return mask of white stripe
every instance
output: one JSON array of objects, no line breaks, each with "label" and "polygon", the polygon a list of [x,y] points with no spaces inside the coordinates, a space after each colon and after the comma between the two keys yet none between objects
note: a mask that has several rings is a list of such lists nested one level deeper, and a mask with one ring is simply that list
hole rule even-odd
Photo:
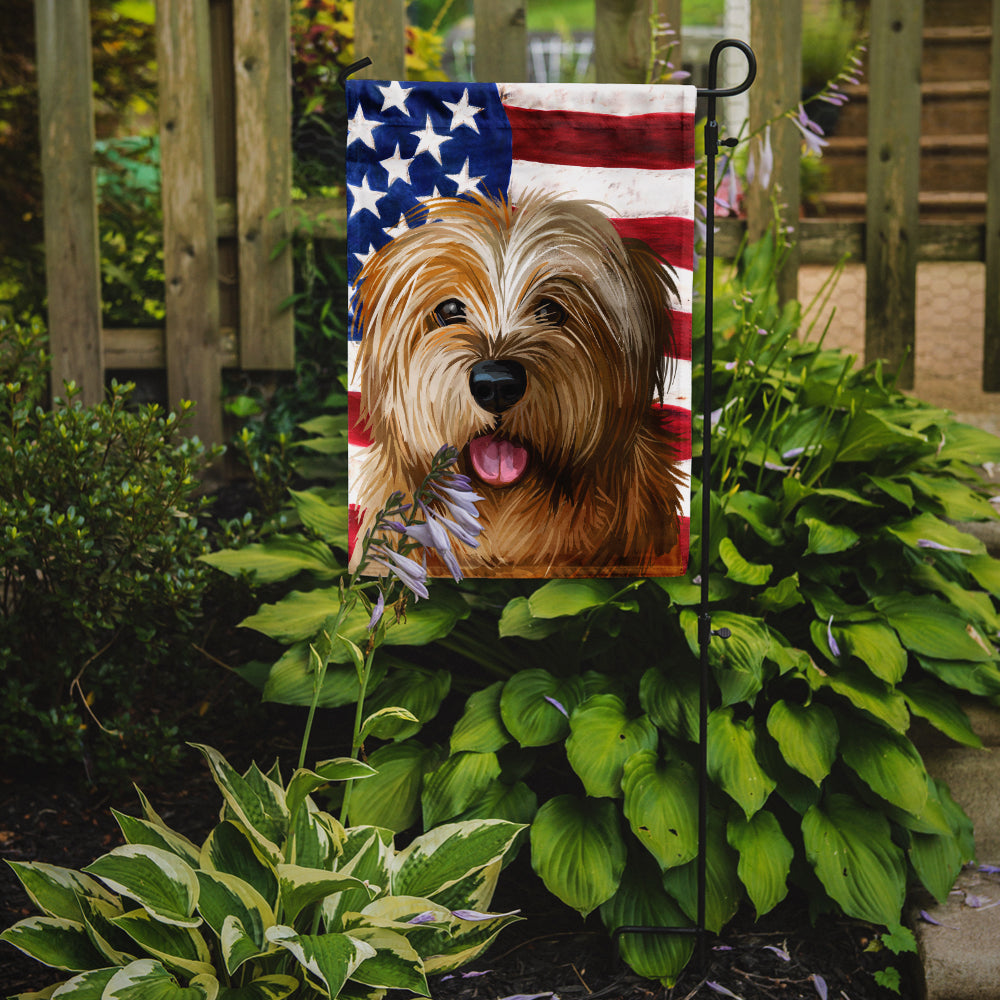
[{"label": "white stripe", "polygon": [[691,382],[692,372],[691,361],[683,359],[673,359],[671,382],[667,387],[662,401],[664,405],[691,410]]},{"label": "white stripe", "polygon": [[621,115],[660,113],[695,113],[697,92],[694,86],[662,85],[639,85],[625,86],[617,84],[540,84],[504,83],[497,85],[502,103],[522,108],[536,110],[556,110]]},{"label": "white stripe", "polygon": [[693,270],[678,268],[673,271],[678,296],[672,297],[670,305],[675,312],[692,313],[693,297]]},{"label": "white stripe", "polygon": [[694,220],[694,168],[671,170],[647,170],[632,168],[604,168],[541,163],[524,160],[513,160],[511,170],[510,199],[515,204],[531,191],[558,191],[562,197],[586,199],[608,206],[608,215],[619,218],[638,218],[654,216],[670,216]]}]

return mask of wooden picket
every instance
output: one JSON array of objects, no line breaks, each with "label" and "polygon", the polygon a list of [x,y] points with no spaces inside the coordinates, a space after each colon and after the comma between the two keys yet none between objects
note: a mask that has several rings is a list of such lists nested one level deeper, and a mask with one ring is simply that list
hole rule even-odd
[{"label": "wooden picket", "polygon": [[[87,0],[35,0],[53,383],[58,392],[64,379],[77,381],[87,402],[101,398],[106,369],[167,369],[169,403],[188,397],[198,402],[196,432],[207,441],[222,440],[221,374],[224,367],[274,371],[293,366],[293,317],[284,305],[293,290],[290,251],[291,162],[289,0],[157,0],[167,319],[165,329],[101,330]],[[918,221],[921,4],[908,0],[871,0],[867,219],[863,221],[786,218],[798,237],[795,254],[780,281],[784,296],[794,295],[797,263],[834,262],[847,253],[867,266],[867,353],[898,365],[909,352],[904,378],[912,378],[917,260],[987,261],[984,389],[1000,392],[1000,151],[1000,0],[993,1],[987,223]],[[751,94],[751,129],[798,101],[802,0],[753,0],[752,33],[760,70]],[[598,82],[637,82],[647,74],[651,14],[680,27],[682,0],[595,0],[595,63]],[[525,0],[474,0],[477,77],[522,80],[527,76]],[[772,220],[771,195],[797,206],[799,136],[791,122],[780,121],[772,131],[776,166],[768,191],[749,191],[746,221],[722,219],[716,251],[731,254],[746,229],[756,235]],[[356,53],[374,60],[364,76],[405,78],[405,0],[356,0]],[[346,211],[343,199],[297,205],[315,237],[343,238]]]}]

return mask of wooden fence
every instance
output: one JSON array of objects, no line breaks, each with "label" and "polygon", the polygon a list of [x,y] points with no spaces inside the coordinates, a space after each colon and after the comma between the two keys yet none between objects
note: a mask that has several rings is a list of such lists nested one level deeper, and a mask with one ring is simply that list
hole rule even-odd
[{"label": "wooden fence", "polygon": [[[88,402],[100,399],[108,369],[166,369],[169,401],[188,398],[198,403],[196,432],[206,441],[222,441],[221,369],[281,371],[293,365],[292,315],[281,306],[293,289],[289,238],[291,191],[289,0],[157,0],[157,17],[166,286],[165,329],[105,330],[101,326],[87,0],[36,0],[50,325],[54,386],[73,378]],[[903,382],[912,384],[917,261],[986,261],[984,389],[1000,391],[1000,50],[1000,0],[993,0],[987,209],[986,223],[921,223],[918,216],[920,61],[923,3],[916,0],[871,0],[867,212],[865,222],[785,218],[799,238],[781,279],[784,296],[795,295],[799,263],[834,262],[848,252],[867,268],[866,355],[897,363],[910,351]],[[758,57],[759,74],[750,94],[751,128],[799,102],[802,0],[752,0],[751,42]],[[595,68],[600,82],[641,82],[648,72],[650,7],[658,0],[595,0]],[[474,0],[477,79],[523,80],[526,76],[525,0]],[[790,124],[774,133],[775,168],[768,189],[748,192],[746,222],[725,220],[715,246],[721,255],[732,253],[745,228],[758,235],[770,220],[772,196],[791,206],[799,205],[799,135]],[[405,0],[356,0],[356,51],[374,60],[368,76],[405,79]],[[314,201],[298,207],[316,237],[343,238],[345,203]],[[658,15],[680,26],[682,0],[659,0]]]}]

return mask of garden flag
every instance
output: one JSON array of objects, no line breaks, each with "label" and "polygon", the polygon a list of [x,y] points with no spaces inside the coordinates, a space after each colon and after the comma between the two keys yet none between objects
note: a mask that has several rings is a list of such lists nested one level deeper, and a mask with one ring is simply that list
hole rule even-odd
[{"label": "garden flag", "polygon": [[686,572],[689,534],[691,439],[691,314],[694,223],[694,87],[655,85],[409,83],[350,80],[347,151],[349,310],[349,495],[353,549],[391,492],[417,489],[442,445],[459,448],[459,467],[481,499],[479,545],[456,553],[466,576],[674,576]]}]

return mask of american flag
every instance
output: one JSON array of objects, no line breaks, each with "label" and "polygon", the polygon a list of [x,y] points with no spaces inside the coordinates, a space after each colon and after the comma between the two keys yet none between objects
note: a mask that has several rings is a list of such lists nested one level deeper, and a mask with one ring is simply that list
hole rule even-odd
[{"label": "american flag", "polygon": [[[365,260],[407,227],[407,214],[425,198],[478,192],[505,196],[515,207],[522,193],[542,189],[608,206],[609,219],[621,236],[640,238],[672,265],[678,292],[672,315],[675,343],[672,380],[663,399],[650,400],[675,437],[681,470],[690,476],[691,396],[691,329],[694,227],[694,143],[695,87],[666,85],[427,83],[349,80],[347,86],[348,279],[351,288]],[[360,468],[368,442],[359,421],[359,379],[355,364],[357,340],[348,344],[350,415],[349,468]],[[690,501],[686,495],[681,513],[681,564],[687,560]],[[356,499],[349,484],[349,501]]]}]

